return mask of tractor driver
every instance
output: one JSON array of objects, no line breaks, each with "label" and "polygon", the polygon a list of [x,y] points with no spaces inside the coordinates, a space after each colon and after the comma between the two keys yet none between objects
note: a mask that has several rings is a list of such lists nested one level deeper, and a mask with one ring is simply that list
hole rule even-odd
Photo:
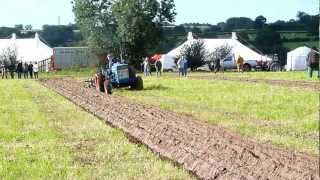
[{"label": "tractor driver", "polygon": [[113,58],[111,54],[108,54],[107,56],[106,63],[106,67],[107,69],[111,69],[111,68],[113,64]]}]

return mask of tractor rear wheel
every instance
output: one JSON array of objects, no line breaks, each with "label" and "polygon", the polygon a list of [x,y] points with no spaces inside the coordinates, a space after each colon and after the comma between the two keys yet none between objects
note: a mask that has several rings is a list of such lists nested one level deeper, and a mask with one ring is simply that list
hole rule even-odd
[{"label": "tractor rear wheel", "polygon": [[243,71],[247,72],[250,71],[251,71],[251,66],[248,64],[244,64],[243,67]]},{"label": "tractor rear wheel", "polygon": [[281,67],[280,63],[276,62],[272,63],[270,67],[270,71],[275,71],[273,72],[281,71]]},{"label": "tractor rear wheel", "polygon": [[143,90],[143,79],[139,76],[137,76],[136,81],[135,89],[138,90]]}]

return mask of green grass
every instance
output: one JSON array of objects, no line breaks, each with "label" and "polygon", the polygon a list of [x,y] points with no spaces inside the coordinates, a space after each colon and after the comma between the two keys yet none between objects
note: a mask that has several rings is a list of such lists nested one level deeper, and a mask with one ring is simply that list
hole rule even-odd
[{"label": "green grass", "polygon": [[45,88],[35,81],[29,80],[0,80],[0,179],[191,179],[188,173],[174,166],[169,162],[162,160],[143,146],[130,143],[121,131],[109,127],[93,116],[85,112],[62,97]]},{"label": "green grass", "polygon": [[[217,76],[236,77],[266,79],[287,80],[292,80],[313,81],[318,81],[316,72],[314,72],[314,75],[312,79],[308,79],[307,76],[307,71],[285,72],[249,72],[241,73],[226,71],[224,74],[220,73],[216,74],[208,72],[200,72],[190,73],[189,75],[194,77],[199,76]],[[41,73],[39,76],[43,78],[66,77],[72,77],[83,78],[93,78],[95,73],[96,73],[96,68],[76,68],[72,69],[69,69],[65,70],[46,73]],[[177,73],[164,73],[165,78],[166,77],[175,77]]]},{"label": "green grass", "polygon": [[315,92],[307,92],[303,90],[293,89],[262,84],[253,84],[240,82],[222,81],[194,80],[182,78],[163,77],[161,78],[151,77],[153,78],[145,78],[145,90],[141,91],[130,91],[123,89],[116,90],[115,94],[128,97],[136,101],[159,106],[163,108],[189,114],[203,121],[213,124],[217,124],[228,128],[245,136],[251,137],[262,142],[269,142],[291,149],[314,154],[318,153],[319,140],[318,139],[318,104],[319,94]]},{"label": "green grass", "polygon": [[223,77],[239,77],[243,78],[260,79],[282,80],[290,80],[309,81],[318,81],[317,74],[317,72],[315,71],[312,79],[307,78],[307,72],[305,71],[298,71],[294,72],[247,72],[241,73],[233,72],[217,73],[217,74],[205,72],[196,73],[192,73],[189,75],[193,77],[202,76],[209,76],[216,77],[214,76]]},{"label": "green grass", "polygon": [[45,78],[60,77],[81,77],[79,78],[88,77],[93,77],[96,72],[97,72],[97,68],[93,67],[89,67],[91,68],[76,68],[60,70],[61,71],[44,72],[40,73],[39,77]]}]

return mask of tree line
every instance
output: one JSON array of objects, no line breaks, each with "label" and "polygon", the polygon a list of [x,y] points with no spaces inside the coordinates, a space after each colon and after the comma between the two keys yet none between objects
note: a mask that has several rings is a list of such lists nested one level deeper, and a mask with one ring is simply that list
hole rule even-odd
[{"label": "tree line", "polygon": [[[283,39],[278,31],[289,30],[295,30],[306,31],[310,35],[318,34],[319,28],[319,15],[310,15],[304,12],[298,12],[297,19],[288,21],[277,21],[273,23],[267,23],[267,19],[262,15],[257,17],[253,20],[246,17],[233,17],[215,25],[195,23],[187,23],[176,26],[174,25],[176,13],[174,0],[89,0],[85,1],[81,0],[73,0],[73,9],[76,19],[76,25],[71,24],[66,26],[44,25],[39,35],[52,47],[61,46],[89,46],[92,50],[98,54],[112,53],[116,56],[128,60],[135,65],[139,65],[142,57],[148,56],[154,53],[158,53],[167,52],[178,44],[177,35],[185,36],[187,31],[192,31],[200,37],[215,38],[218,33],[225,32],[238,31],[239,40],[249,46],[253,46],[262,51],[263,54],[278,54],[282,60],[285,60],[287,49],[282,46]],[[31,25],[16,25],[14,28],[0,27],[0,38],[6,38],[15,32],[18,37],[33,37],[34,33]],[[256,35],[252,38],[249,31],[254,31]],[[184,41],[185,39],[179,40]]]}]

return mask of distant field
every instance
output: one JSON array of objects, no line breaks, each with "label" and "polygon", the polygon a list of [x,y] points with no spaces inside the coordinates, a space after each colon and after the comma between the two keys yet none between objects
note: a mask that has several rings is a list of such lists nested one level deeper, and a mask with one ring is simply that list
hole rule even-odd
[{"label": "distant field", "polygon": [[0,179],[155,179],[191,179],[188,173],[183,170],[176,167],[171,163],[160,159],[143,146],[132,144],[120,130],[109,127],[105,124],[95,117],[89,114],[62,97],[45,88],[35,81],[29,80],[0,80]]},{"label": "distant field", "polygon": [[145,78],[145,90],[141,91],[130,91],[123,89],[115,90],[115,94],[128,97],[136,101],[159,106],[163,108],[183,113],[189,114],[203,121],[213,124],[217,124],[228,128],[245,136],[248,136],[262,142],[271,142],[290,149],[306,152],[314,154],[318,154],[318,148],[319,144],[318,137],[318,93],[295,89],[291,89],[284,87],[272,86],[264,84],[253,84],[242,82],[222,81],[194,80],[183,78],[173,78],[170,74],[160,78],[155,77]]},{"label": "distant field", "polygon": [[312,79],[308,79],[307,76],[307,72],[305,71],[298,71],[294,72],[247,72],[241,73],[233,72],[217,73],[217,74],[205,72],[200,72],[190,73],[190,76],[210,76],[229,77],[239,77],[243,78],[260,79],[280,80],[290,80],[309,81],[318,81],[317,74],[317,72],[314,72],[314,75]]},{"label": "distant field", "polygon": [[305,46],[306,43],[309,47],[312,47],[317,46],[315,47],[319,48],[319,41],[307,41],[305,42],[284,42],[283,45],[291,50],[295,49],[296,48],[303,46]]}]

